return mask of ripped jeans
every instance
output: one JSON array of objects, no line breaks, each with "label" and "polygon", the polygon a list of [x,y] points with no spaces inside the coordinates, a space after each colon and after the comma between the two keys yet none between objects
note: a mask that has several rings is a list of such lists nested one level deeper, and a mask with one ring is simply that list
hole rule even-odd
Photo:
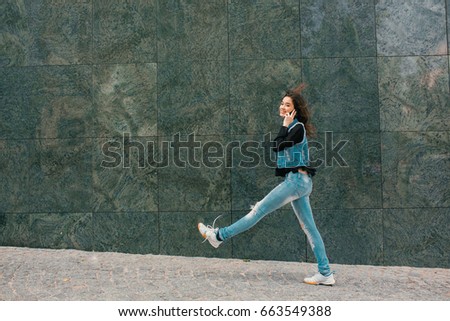
[{"label": "ripped jeans", "polygon": [[245,216],[228,227],[219,228],[219,237],[224,241],[251,228],[259,222],[263,217],[289,203],[290,203],[297,217],[301,227],[305,233],[309,243],[315,255],[318,265],[318,270],[322,275],[327,276],[331,274],[329,263],[322,238],[315,224],[309,200],[309,196],[312,190],[312,180],[310,176],[299,172],[290,172],[286,177],[284,181],[274,188],[270,193],[254,206],[252,210]]}]

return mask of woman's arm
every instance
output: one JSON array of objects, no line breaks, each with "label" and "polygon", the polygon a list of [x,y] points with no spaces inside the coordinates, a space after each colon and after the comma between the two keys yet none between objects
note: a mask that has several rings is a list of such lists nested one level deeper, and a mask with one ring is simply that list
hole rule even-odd
[{"label": "woman's arm", "polygon": [[288,127],[284,126],[281,127],[279,132],[274,141],[273,151],[276,152],[283,150],[286,148],[303,141],[304,136],[305,132],[304,126],[299,122],[288,132]]}]

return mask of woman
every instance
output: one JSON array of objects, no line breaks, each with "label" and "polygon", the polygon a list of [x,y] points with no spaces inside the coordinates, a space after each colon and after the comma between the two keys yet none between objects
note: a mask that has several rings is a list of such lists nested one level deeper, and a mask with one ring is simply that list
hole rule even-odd
[{"label": "woman", "polygon": [[198,229],[201,234],[215,249],[224,241],[251,228],[266,215],[280,208],[286,204],[290,203],[299,221],[301,228],[305,233],[318,263],[318,272],[314,276],[305,278],[304,282],[310,284],[333,285],[335,280],[330,268],[323,241],[314,221],[309,199],[312,188],[312,177],[315,173],[315,169],[309,167],[309,157],[307,136],[311,136],[315,130],[310,121],[310,113],[306,102],[300,92],[305,88],[303,84],[294,89],[287,91],[282,100],[279,109],[279,114],[283,119],[283,123],[276,138],[273,149],[277,155],[276,176],[281,176],[285,178],[283,182],[273,189],[266,197],[256,204],[248,214],[230,226],[221,228],[214,228],[214,222],[212,227],[199,222]]}]

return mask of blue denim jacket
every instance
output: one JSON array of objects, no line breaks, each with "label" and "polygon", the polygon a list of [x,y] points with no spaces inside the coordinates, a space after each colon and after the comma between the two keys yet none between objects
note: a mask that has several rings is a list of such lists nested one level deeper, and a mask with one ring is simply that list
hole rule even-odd
[{"label": "blue denim jacket", "polygon": [[292,130],[296,126],[303,126],[304,132],[305,133],[302,141],[293,145],[282,150],[277,152],[277,168],[295,168],[303,166],[309,166],[309,156],[308,143],[306,135],[306,131],[303,124],[296,119],[294,120],[288,127],[288,131]]}]

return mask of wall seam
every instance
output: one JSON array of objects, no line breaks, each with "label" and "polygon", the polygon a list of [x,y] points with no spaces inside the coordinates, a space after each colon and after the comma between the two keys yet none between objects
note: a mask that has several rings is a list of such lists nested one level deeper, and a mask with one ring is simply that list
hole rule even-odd
[{"label": "wall seam", "polygon": [[374,25],[375,51],[376,55],[376,73],[377,93],[377,97],[379,118],[379,127],[378,131],[379,143],[379,147],[380,177],[381,181],[380,190],[381,217],[382,242],[381,247],[382,245],[382,265],[385,265],[385,235],[384,212],[384,203],[383,188],[384,184],[383,171],[383,165],[382,161],[383,157],[382,144],[382,122],[381,113],[380,94],[379,71],[379,61],[380,57],[378,51],[377,23],[377,13],[376,0],[373,1]]},{"label": "wall seam", "polygon": [[[231,58],[230,35],[230,1],[226,0],[226,8],[227,30],[227,46],[228,68],[228,130],[230,141],[233,136],[231,126],[231,114],[232,116],[231,107]],[[233,221],[233,183],[232,185],[233,179],[233,166],[231,165],[229,169],[229,179],[230,177],[229,185],[230,201],[228,214],[230,215],[229,221],[230,225]],[[234,258],[234,242],[231,238],[231,257]],[[224,156],[225,158],[229,156],[225,153]]]},{"label": "wall seam", "polygon": [[[159,92],[159,65],[160,61],[159,52],[160,32],[159,23],[159,13],[160,11],[159,0],[156,0],[155,20],[156,28],[155,26],[156,38],[156,100],[156,138],[157,144],[156,149],[159,149],[161,146],[161,141],[159,121],[160,104],[159,101],[160,97]],[[158,235],[157,238],[158,242],[157,253],[161,255],[161,241],[162,237],[161,228],[161,223],[160,192],[160,172],[159,167],[156,168],[157,196],[157,231]]]}]

